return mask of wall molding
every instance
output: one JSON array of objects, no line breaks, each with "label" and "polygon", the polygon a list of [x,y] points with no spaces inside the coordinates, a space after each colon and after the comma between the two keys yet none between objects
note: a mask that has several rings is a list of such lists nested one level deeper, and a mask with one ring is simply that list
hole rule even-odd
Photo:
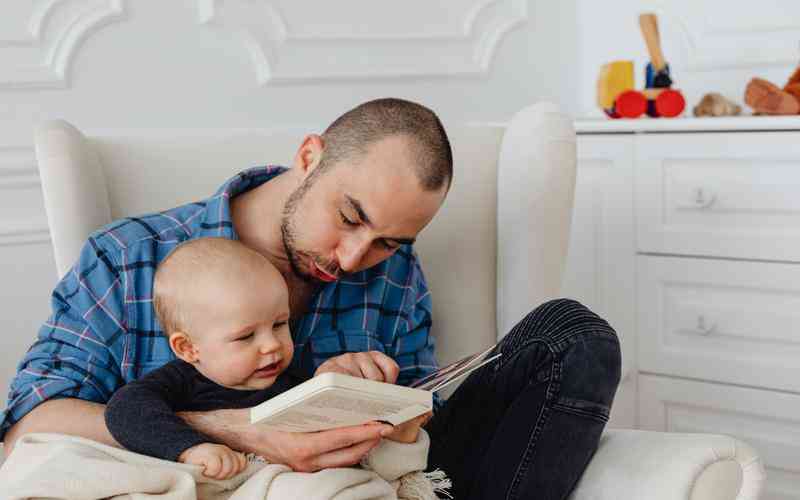
[{"label": "wall molding", "polygon": [[28,23],[25,37],[0,40],[0,57],[7,62],[0,69],[0,89],[59,89],[68,88],[70,67],[79,48],[86,39],[101,28],[123,18],[125,13],[123,0],[107,0],[101,3],[84,0],[48,0],[34,5]]},{"label": "wall molding", "polygon": [[12,176],[29,175],[34,174],[38,176],[38,165],[33,146],[0,146],[0,179]]},{"label": "wall molding", "polygon": [[231,33],[242,44],[249,55],[259,85],[272,85],[317,82],[378,80],[428,77],[478,77],[487,75],[499,43],[508,33],[527,22],[528,16],[526,0],[483,0],[471,6],[464,12],[460,30],[456,32],[421,33],[410,27],[408,34],[349,34],[345,25],[341,33],[332,35],[300,35],[291,33],[292,20],[286,18],[274,1],[263,1],[244,10],[229,8],[220,0],[197,0],[198,23]]},{"label": "wall molding", "polygon": [[46,219],[33,219],[24,223],[15,225],[7,224],[0,226],[0,247],[48,243],[52,242]]},{"label": "wall molding", "polygon": [[28,47],[35,46],[42,41],[42,37],[43,27],[54,8],[61,0],[46,0],[34,5],[23,37],[9,38],[4,38],[0,39],[0,48],[13,47]]},{"label": "wall molding", "polygon": [[[716,15],[722,9],[738,8],[727,3],[722,7],[712,2],[696,2],[689,0],[660,0],[656,8],[665,20],[677,27],[687,51],[687,70],[692,71],[702,71],[736,69],[750,69],[755,67],[793,65],[800,60],[800,11],[800,5],[783,0],[761,0],[759,10],[764,16],[757,20],[743,13],[735,18],[738,22],[713,24]],[[791,4],[795,13],[786,12]]]},{"label": "wall molding", "polygon": [[23,189],[40,188],[41,184],[38,172],[34,171],[34,172],[17,174],[13,175],[9,174],[0,176],[0,190],[5,189]]},{"label": "wall molding", "polygon": [[[10,190],[32,191],[41,192],[41,183],[34,150],[32,146],[1,146],[0,151],[0,193]],[[50,243],[49,227],[43,205],[38,213],[29,210],[12,220],[0,220],[0,247],[44,243]],[[0,196],[0,208],[6,210],[12,207],[3,207],[3,198]]]}]

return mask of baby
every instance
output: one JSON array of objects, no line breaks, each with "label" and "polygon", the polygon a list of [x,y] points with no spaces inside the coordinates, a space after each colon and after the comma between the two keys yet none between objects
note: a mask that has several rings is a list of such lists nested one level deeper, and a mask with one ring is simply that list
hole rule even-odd
[{"label": "baby", "polygon": [[[154,281],[153,294],[156,313],[177,359],[124,386],[113,395],[106,408],[105,421],[112,436],[122,445],[132,451],[168,460],[204,466],[203,475],[217,479],[227,479],[241,472],[248,465],[245,455],[213,440],[186,424],[176,413],[180,411],[205,411],[228,408],[250,408],[302,382],[299,378],[285,372],[291,361],[294,348],[288,324],[289,317],[288,290],[283,277],[266,258],[237,241],[220,238],[202,238],[189,241],[181,245],[159,264]],[[394,429],[387,439],[408,443],[416,443],[422,419],[415,419]]]}]

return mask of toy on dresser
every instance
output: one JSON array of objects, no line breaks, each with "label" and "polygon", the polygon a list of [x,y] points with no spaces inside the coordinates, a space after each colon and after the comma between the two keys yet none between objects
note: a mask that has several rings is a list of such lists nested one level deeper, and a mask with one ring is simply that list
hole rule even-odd
[{"label": "toy on dresser", "polygon": [[685,107],[685,100],[681,92],[673,88],[669,65],[665,62],[661,47],[656,14],[642,14],[639,18],[640,27],[651,58],[645,69],[645,90],[639,91],[634,89],[634,65],[632,61],[617,61],[606,64],[601,68],[597,84],[597,103],[610,118],[637,118],[646,113],[652,117],[674,117],[680,115]]},{"label": "toy on dresser", "polygon": [[783,88],[779,87],[767,80],[757,77],[750,80],[745,90],[745,101],[753,110],[756,114],[775,115],[792,115],[800,113],[800,67],[799,65]]}]

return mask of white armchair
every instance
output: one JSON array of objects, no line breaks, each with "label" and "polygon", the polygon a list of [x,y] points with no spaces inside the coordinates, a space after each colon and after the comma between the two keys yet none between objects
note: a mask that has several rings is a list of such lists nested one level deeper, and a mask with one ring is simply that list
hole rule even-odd
[{"label": "white armchair", "polygon": [[[575,137],[571,121],[550,105],[538,105],[521,111],[507,127],[477,126],[449,130],[455,156],[455,183],[441,212],[420,237],[418,247],[434,299],[434,330],[440,362],[450,361],[488,345],[538,303],[558,295],[567,248],[575,179]],[[289,163],[301,138],[301,132],[253,130],[140,130],[94,131],[85,135],[63,120],[43,124],[36,132],[36,149],[59,276],[64,274],[75,260],[88,232],[118,217],[163,209],[207,196],[236,171],[261,163]],[[731,437],[701,434],[673,434],[628,430],[609,430],[603,435],[599,449],[571,498],[575,500],[757,500],[764,477],[762,462],[749,446]]]}]

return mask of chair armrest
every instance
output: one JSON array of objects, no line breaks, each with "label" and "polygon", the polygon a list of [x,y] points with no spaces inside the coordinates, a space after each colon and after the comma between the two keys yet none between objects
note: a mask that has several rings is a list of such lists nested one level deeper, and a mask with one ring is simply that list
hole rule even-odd
[{"label": "chair armrest", "polygon": [[35,145],[46,213],[54,250],[54,255],[59,278],[64,275],[78,258],[81,250],[91,232],[111,222],[111,210],[105,178],[99,158],[82,133],[70,124],[62,120],[53,120],[39,125],[35,132]]},{"label": "chair armrest", "polygon": [[706,434],[688,434],[630,430],[608,430],[603,435],[598,449],[571,496],[570,500],[618,500],[622,499],[675,500],[758,500],[766,477],[761,459],[752,447],[730,436]]}]

